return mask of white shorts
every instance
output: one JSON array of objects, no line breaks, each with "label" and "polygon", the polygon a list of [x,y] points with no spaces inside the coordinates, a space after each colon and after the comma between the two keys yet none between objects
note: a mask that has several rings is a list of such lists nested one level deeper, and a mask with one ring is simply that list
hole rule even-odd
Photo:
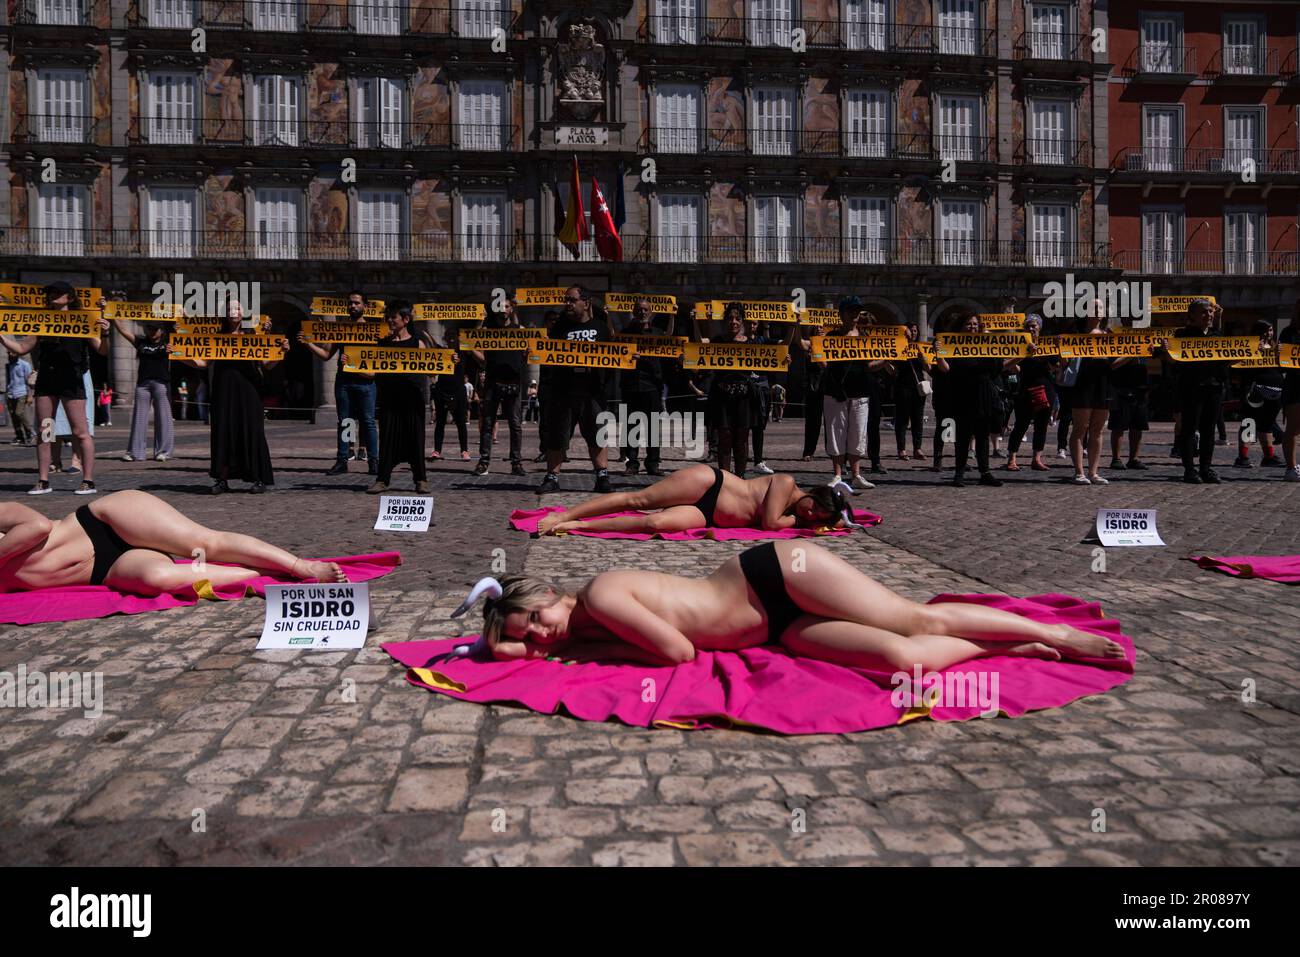
[{"label": "white shorts", "polygon": [[842,402],[826,396],[824,402],[823,415],[825,427],[825,443],[826,453],[833,458],[846,455],[861,458],[866,454],[867,444],[869,398],[850,398]]}]

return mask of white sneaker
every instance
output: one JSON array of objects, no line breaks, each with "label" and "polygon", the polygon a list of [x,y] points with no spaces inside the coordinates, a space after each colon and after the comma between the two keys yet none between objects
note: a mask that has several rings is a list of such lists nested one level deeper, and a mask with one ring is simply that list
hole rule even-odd
[{"label": "white sneaker", "polygon": [[838,475],[833,477],[825,484],[829,487],[834,487],[840,484],[843,484],[847,486],[850,493],[855,493],[851,485],[849,485],[843,477]]},{"label": "white sneaker", "polygon": [[1070,452],[1065,449],[1059,449],[1058,452],[1058,458],[1065,460],[1068,460],[1070,457]]},{"label": "white sneaker", "polygon": [[853,484],[861,489],[868,490],[876,488],[875,484],[866,479],[865,477],[860,474],[853,476]]},{"label": "white sneaker", "polygon": [[1079,485],[1091,485],[1092,481],[1085,475],[1079,474],[1072,479],[1072,484]]},{"label": "white sneaker", "polygon": [[52,493],[52,489],[48,481],[38,481],[37,485],[35,486],[26,493],[29,495],[40,495]]},{"label": "white sneaker", "polygon": [[764,475],[770,475],[775,474],[776,471],[767,466],[765,462],[759,462],[754,467],[755,471]]},{"label": "white sneaker", "polygon": [[1098,485],[1107,485],[1109,484],[1108,480],[1098,475],[1090,478],[1091,484]]},{"label": "white sneaker", "polygon": [[161,453],[155,456],[155,461],[161,462],[165,462],[169,460],[170,456],[165,453]]},{"label": "white sneaker", "polygon": [[133,462],[137,460],[131,453],[126,453],[121,457],[121,461],[126,462]]},{"label": "white sneaker", "polygon": [[1300,482],[1300,467],[1288,470],[1284,474],[1284,481],[1291,482]]}]

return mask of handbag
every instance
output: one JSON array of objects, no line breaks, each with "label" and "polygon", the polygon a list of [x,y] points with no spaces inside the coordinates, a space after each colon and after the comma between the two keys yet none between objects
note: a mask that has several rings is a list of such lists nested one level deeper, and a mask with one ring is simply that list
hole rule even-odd
[{"label": "handbag", "polygon": [[1280,401],[1283,391],[1282,387],[1264,385],[1253,383],[1246,397],[1247,403],[1253,407],[1258,407],[1268,402]]},{"label": "handbag", "polygon": [[919,375],[914,367],[909,362],[909,367],[913,373],[918,395],[923,398],[930,396],[933,392],[932,386],[929,380]]},{"label": "handbag", "polygon": [[1058,385],[1065,387],[1073,387],[1077,382],[1081,364],[1081,359],[1072,359],[1058,367],[1056,374],[1056,381]]},{"label": "handbag", "polygon": [[1029,398],[1030,409],[1034,412],[1040,412],[1051,408],[1051,404],[1045,385],[1037,385],[1027,388],[1026,393]]}]

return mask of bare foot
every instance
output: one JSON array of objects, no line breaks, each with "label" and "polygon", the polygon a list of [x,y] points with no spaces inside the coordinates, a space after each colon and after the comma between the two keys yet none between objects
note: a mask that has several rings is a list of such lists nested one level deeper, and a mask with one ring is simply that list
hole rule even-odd
[{"label": "bare foot", "polygon": [[1123,646],[1108,638],[1065,625],[1060,625],[1053,628],[1059,633],[1055,636],[1047,640],[1067,658],[1093,658],[1122,659],[1127,656]]},{"label": "bare foot", "polygon": [[579,529],[584,523],[577,520],[565,521],[559,522],[550,530],[555,534],[561,534],[573,531]]},{"label": "bare foot", "polygon": [[563,521],[562,514],[553,512],[544,516],[539,522],[537,530],[539,534],[547,534],[554,531],[555,527]]},{"label": "bare foot", "polygon": [[1013,645],[990,652],[990,655],[1002,655],[1039,658],[1050,660],[1060,660],[1062,654],[1050,645],[1039,642],[1031,642],[1023,644]]},{"label": "bare foot", "polygon": [[324,583],[346,583],[348,580],[345,573],[337,563],[305,560],[299,560],[294,566],[294,574],[302,580],[312,580]]}]

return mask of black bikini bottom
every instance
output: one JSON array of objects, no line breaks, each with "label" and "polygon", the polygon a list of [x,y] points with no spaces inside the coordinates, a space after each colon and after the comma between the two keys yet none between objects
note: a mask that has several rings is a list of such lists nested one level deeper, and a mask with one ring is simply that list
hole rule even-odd
[{"label": "black bikini bottom", "polygon": [[108,525],[92,514],[89,505],[83,505],[76,510],[75,516],[91,541],[94,559],[90,585],[99,585],[103,583],[111,567],[121,555],[134,547],[127,543]]},{"label": "black bikini bottom", "polygon": [[713,470],[715,477],[713,486],[693,505],[703,513],[705,520],[705,527],[712,527],[714,523],[714,516],[720,491],[724,481],[724,473],[718,468],[714,466]]},{"label": "black bikini bottom", "polygon": [[739,559],[742,572],[750,586],[755,591],[768,618],[769,641],[778,642],[782,634],[790,624],[804,612],[789,596],[780,562],[774,543],[769,542],[749,549],[740,554]]}]

